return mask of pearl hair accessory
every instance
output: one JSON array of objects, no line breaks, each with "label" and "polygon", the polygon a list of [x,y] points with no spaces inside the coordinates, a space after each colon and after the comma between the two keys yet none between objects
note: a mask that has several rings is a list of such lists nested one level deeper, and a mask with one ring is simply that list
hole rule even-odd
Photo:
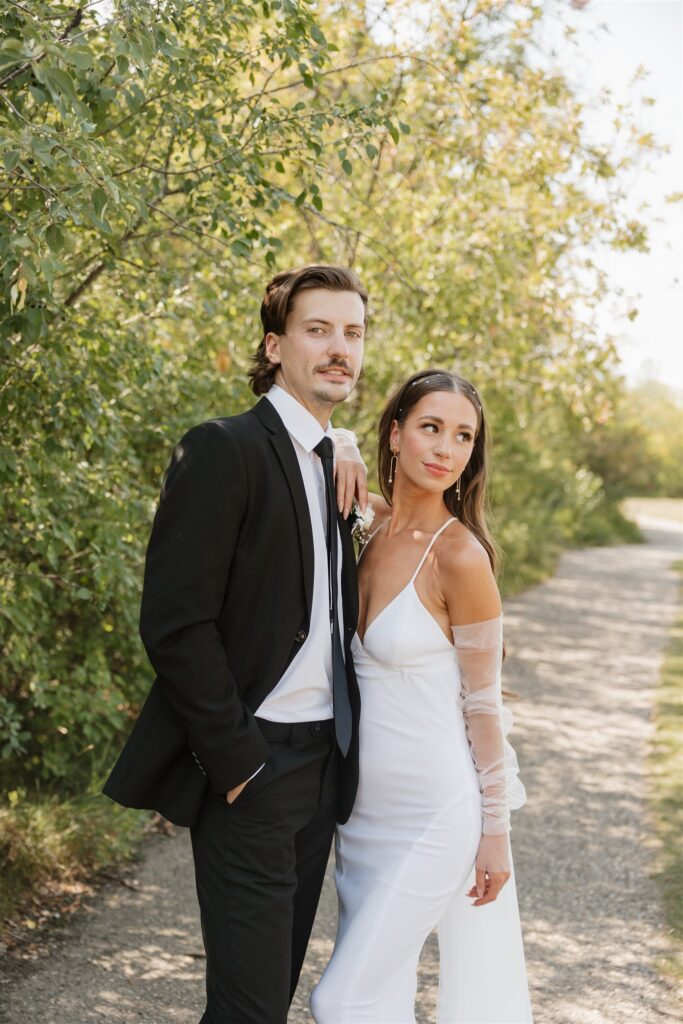
[{"label": "pearl hair accessory", "polygon": [[[438,374],[433,374],[410,382],[409,387],[415,386],[417,384],[427,382],[433,380],[437,380],[444,379],[444,375]],[[465,395],[475,406],[480,414],[482,413],[482,408],[478,399],[473,395]],[[398,415],[402,411],[401,407],[398,408]]]}]

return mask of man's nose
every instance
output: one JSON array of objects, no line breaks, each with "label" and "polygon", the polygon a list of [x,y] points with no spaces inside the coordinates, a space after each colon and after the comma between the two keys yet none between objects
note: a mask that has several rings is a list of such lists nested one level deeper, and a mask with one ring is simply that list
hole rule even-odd
[{"label": "man's nose", "polygon": [[343,329],[336,329],[331,332],[329,340],[328,349],[331,354],[340,355],[346,357],[350,352],[350,345]]}]

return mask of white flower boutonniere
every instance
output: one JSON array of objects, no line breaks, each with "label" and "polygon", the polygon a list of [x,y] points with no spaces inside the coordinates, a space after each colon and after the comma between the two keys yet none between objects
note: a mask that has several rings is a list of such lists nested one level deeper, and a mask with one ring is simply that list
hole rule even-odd
[{"label": "white flower boutonniere", "polygon": [[370,504],[367,505],[365,513],[363,514],[356,499],[354,499],[352,505],[351,514],[353,518],[353,524],[351,530],[352,536],[362,544],[366,544],[369,538],[369,533],[375,514]]}]

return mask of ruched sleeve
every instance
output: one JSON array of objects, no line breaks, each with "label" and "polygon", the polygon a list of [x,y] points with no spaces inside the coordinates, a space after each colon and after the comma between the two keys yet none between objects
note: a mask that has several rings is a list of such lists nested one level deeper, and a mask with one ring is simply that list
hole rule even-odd
[{"label": "ruched sleeve", "polygon": [[501,679],[503,644],[503,615],[494,619],[452,628],[460,675],[464,717],[469,741],[482,795],[483,835],[502,835],[510,830],[510,811],[521,807],[526,801],[525,789],[518,777],[518,762],[514,751],[506,738],[512,724],[512,713],[503,705]]}]

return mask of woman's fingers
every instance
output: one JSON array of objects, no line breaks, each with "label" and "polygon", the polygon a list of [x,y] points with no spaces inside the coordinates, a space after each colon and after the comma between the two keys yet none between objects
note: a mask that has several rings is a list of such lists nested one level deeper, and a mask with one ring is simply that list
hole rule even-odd
[{"label": "woman's fingers", "polygon": [[[496,899],[503,887],[511,876],[511,872],[486,872],[477,868],[476,875],[477,881],[467,894],[468,897],[478,897],[473,904],[473,906],[482,906],[492,902]],[[480,875],[485,876],[482,884],[480,883]]]},{"label": "woman's fingers", "polygon": [[347,503],[347,495],[351,485],[349,478],[353,479],[352,470],[352,464],[345,461],[340,461],[336,463],[335,472],[337,506],[339,511],[343,512]]},{"label": "woman's fingers", "polygon": [[359,504],[363,510],[367,502],[368,491],[367,486],[367,471],[365,465],[356,461],[351,461],[339,459],[336,464],[336,492],[338,509],[346,519],[350,513],[354,497],[358,498]]},{"label": "woman's fingers", "polygon": [[363,467],[359,467],[359,471],[356,478],[356,484],[355,493],[362,515],[366,510],[368,502],[367,468]]}]

